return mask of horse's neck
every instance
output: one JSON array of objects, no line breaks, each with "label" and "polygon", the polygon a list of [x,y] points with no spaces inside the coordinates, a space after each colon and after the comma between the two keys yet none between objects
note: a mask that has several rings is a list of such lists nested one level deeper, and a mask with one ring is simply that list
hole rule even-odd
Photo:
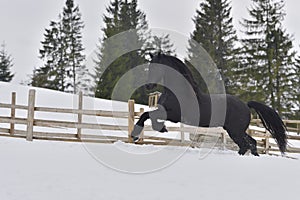
[{"label": "horse's neck", "polygon": [[206,94],[202,92],[202,91],[197,85],[193,77],[191,72],[185,64],[179,60],[178,61],[174,61],[176,62],[178,67],[182,69],[180,70],[181,69],[177,69],[185,78],[190,84],[196,94],[199,99],[206,97]]},{"label": "horse's neck", "polygon": [[[177,84],[181,87],[183,87],[182,90],[182,94],[187,96],[188,97],[192,95],[196,95],[198,100],[199,104],[204,101],[207,101],[208,97],[207,96],[197,85],[194,80],[191,72],[188,68],[183,62],[178,59],[172,58],[170,58],[169,62],[165,63],[165,64],[179,72],[185,79],[185,81],[182,81],[182,84],[180,81],[176,83]],[[165,82],[166,85],[173,84],[175,83],[171,83],[171,82],[175,82],[174,79],[171,78],[170,80],[170,77],[168,81],[167,79],[167,83]],[[185,83],[186,81],[190,83],[188,85]],[[166,77],[164,77],[164,80],[166,80]],[[170,93],[170,91],[166,92],[169,93]]]},{"label": "horse's neck", "polygon": [[[187,83],[187,81],[183,81],[183,80],[175,82],[174,80],[165,80],[165,83],[162,85],[168,86],[170,87],[164,87],[164,95],[168,98],[174,98],[171,96],[173,96],[178,99],[179,98],[185,98],[187,102],[188,100],[189,102],[189,98],[197,98],[197,102],[198,101],[200,105],[201,103],[202,102],[207,100],[207,95],[200,90],[200,88],[196,87],[196,88],[191,85],[192,84]],[[181,97],[176,97],[177,95]]]},{"label": "horse's neck", "polygon": [[206,99],[208,95],[203,92],[200,88],[201,87],[197,87],[196,90],[198,90],[194,92],[197,94],[197,95],[199,99],[199,100],[204,99]]}]

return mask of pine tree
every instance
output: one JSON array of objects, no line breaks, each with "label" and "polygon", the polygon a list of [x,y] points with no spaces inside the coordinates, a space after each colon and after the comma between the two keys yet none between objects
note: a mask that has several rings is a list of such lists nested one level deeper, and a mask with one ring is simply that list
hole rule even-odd
[{"label": "pine tree", "polygon": [[243,84],[240,92],[247,99],[251,98],[267,103],[275,109],[281,114],[287,115],[292,106],[291,101],[293,97],[291,85],[294,85],[293,75],[295,71],[295,63],[294,65],[295,52],[293,49],[292,37],[283,29],[282,24],[285,14],[283,10],[284,6],[284,2],[281,0],[253,0],[253,5],[249,11],[250,19],[244,19],[242,23],[245,29],[246,38],[242,40],[244,48],[243,51],[243,65],[241,65],[240,73],[242,78],[241,81]]},{"label": "pine tree", "polygon": [[[33,86],[45,88],[62,91],[65,91],[68,86],[67,83],[66,69],[67,63],[65,58],[66,56],[66,44],[65,46],[62,30],[62,26],[61,21],[57,22],[51,20],[49,29],[45,29],[44,39],[41,43],[42,47],[39,51],[40,55],[39,57],[43,60],[44,64],[41,68],[35,69],[32,78],[31,85]],[[59,19],[61,20],[61,15],[59,15]]]},{"label": "pine tree", "polygon": [[66,56],[65,58],[67,62],[67,75],[71,80],[69,84],[71,88],[71,92],[76,93],[77,88],[85,82],[83,78],[88,72],[85,65],[84,66],[85,56],[83,53],[84,50],[82,42],[82,30],[84,27],[83,21],[81,19],[81,14],[79,10],[79,6],[74,6],[74,0],[67,0],[65,6],[63,10],[62,26],[62,31],[64,35],[64,41],[67,48],[66,52]]},{"label": "pine tree", "polygon": [[300,57],[299,55],[296,59],[295,67],[295,71],[293,79],[294,79],[294,83],[292,87],[290,87],[294,90],[292,92],[293,96],[292,107],[290,117],[292,119],[300,119]]},{"label": "pine tree", "polygon": [[62,91],[75,93],[78,86],[83,83],[84,77],[88,72],[84,64],[85,57],[83,53],[82,37],[81,32],[84,26],[81,17],[78,6],[74,7],[74,0],[67,0],[62,15],[60,14],[57,22],[52,20],[50,23],[50,28],[45,30],[44,39],[41,43],[42,47],[39,52],[44,64],[41,68],[35,69],[31,81],[31,85],[39,87],[47,88]]},{"label": "pine tree", "polygon": [[10,82],[13,79],[14,75],[15,74],[12,74],[10,67],[11,69],[12,65],[13,67],[12,60],[11,56],[7,54],[6,49],[6,48],[4,41],[1,46],[0,55],[0,81],[6,82]]},{"label": "pine tree", "polygon": [[[106,10],[107,14],[103,16],[105,26],[102,30],[104,34],[103,38],[100,42],[99,49],[97,57],[95,71],[96,76],[95,77],[95,96],[102,98],[111,99],[112,92],[116,84],[123,75],[131,69],[146,62],[144,55],[145,51],[143,49],[144,44],[146,43],[148,33],[148,26],[145,14],[137,8],[137,0],[128,1],[114,0],[109,5]],[[142,88],[133,94],[132,98],[135,98],[139,102],[147,99],[146,94]],[[126,53],[120,57],[120,51],[127,47],[128,49],[135,46],[141,47],[140,49]],[[123,32],[127,30],[128,38],[119,39],[113,36]],[[128,80],[128,85],[123,87],[124,88],[128,87],[128,92],[133,85],[134,76]]]},{"label": "pine tree", "polygon": [[[236,32],[233,27],[231,12],[231,8],[229,0],[206,0],[200,4],[200,8],[193,20],[195,24],[195,29],[191,35],[191,38],[189,42],[189,53],[187,62],[191,67],[191,63],[196,63],[201,66],[201,74],[206,77],[206,81],[210,86],[210,88],[215,88],[218,92],[222,79],[224,82],[228,93],[233,91],[235,80],[233,70],[237,65],[237,57],[238,49],[235,47],[237,39]],[[193,68],[192,71],[201,88],[206,86],[203,83],[203,78]],[[202,49],[200,49],[198,43],[202,46],[210,56],[217,67],[217,71],[214,71],[212,62],[208,59]]]},{"label": "pine tree", "polygon": [[169,35],[170,34],[165,34],[167,35],[157,36],[153,36],[153,39],[149,45],[150,46],[152,47],[149,47],[154,49],[155,50],[151,53],[155,53],[154,54],[158,52],[165,53],[163,54],[169,55],[176,56],[175,52],[174,44],[172,43],[171,42]]}]

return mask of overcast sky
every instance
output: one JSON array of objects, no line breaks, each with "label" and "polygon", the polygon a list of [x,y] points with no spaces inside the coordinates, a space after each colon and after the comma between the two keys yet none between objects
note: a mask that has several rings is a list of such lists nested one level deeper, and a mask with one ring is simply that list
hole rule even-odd
[{"label": "overcast sky", "polygon": [[[16,73],[13,83],[19,83],[28,79],[27,75],[31,74],[34,67],[39,67],[41,62],[38,58],[38,51],[41,47],[40,43],[43,39],[44,29],[49,27],[50,20],[57,20],[58,14],[61,13],[66,0],[0,0],[0,42],[5,41],[7,51],[13,58],[14,68],[11,70]],[[151,28],[159,28],[171,30],[179,33],[188,37],[195,27],[192,20],[196,10],[199,6],[201,0],[139,0],[139,7],[146,13],[148,22]],[[75,0],[75,3],[79,5],[85,25],[83,35],[83,39],[86,56],[94,51],[99,38],[102,34],[100,30],[103,26],[102,17],[106,7],[109,3],[109,0]],[[300,14],[299,10],[300,1],[286,0],[286,4],[285,9],[287,14],[285,18],[284,25],[288,33],[294,35],[294,45],[299,50],[300,38],[300,28],[299,24]],[[250,4],[251,0],[232,0],[234,24],[238,34],[241,34],[241,28],[238,21],[247,16],[247,8]]]}]

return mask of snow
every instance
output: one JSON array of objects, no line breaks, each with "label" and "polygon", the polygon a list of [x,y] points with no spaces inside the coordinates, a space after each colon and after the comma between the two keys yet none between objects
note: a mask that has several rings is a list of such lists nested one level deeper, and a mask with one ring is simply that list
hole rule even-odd
[{"label": "snow", "polygon": [[[146,200],[161,199],[209,199],[213,200],[226,199],[236,200],[269,199],[299,199],[298,187],[300,183],[300,161],[281,157],[264,155],[256,157],[250,155],[240,156],[234,151],[211,149],[196,149],[180,147],[145,145],[136,145],[119,142],[112,144],[93,144],[58,142],[40,141],[27,142],[23,139],[0,137],[0,200],[63,200],[70,199],[74,200],[125,199],[135,200],[140,199]],[[37,104],[45,106],[72,107],[74,101],[76,106],[76,99],[72,95],[41,89],[37,89]],[[28,88],[23,86],[0,83],[0,102],[10,102],[10,92],[17,91],[17,103],[26,105]],[[111,102],[103,100],[95,100],[91,105],[99,109],[104,107],[110,110]],[[126,104],[118,103],[120,107],[127,108]],[[5,114],[6,110],[0,109],[0,115]],[[300,156],[292,155],[299,158]]]}]

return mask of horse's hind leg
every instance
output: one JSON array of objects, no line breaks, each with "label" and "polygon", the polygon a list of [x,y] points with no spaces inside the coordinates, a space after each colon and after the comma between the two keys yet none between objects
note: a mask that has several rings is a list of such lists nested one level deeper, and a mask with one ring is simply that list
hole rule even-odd
[{"label": "horse's hind leg", "polygon": [[237,152],[241,155],[244,155],[250,148],[249,141],[248,143],[245,139],[245,133],[243,134],[238,133],[240,132],[227,131],[231,139],[239,146],[239,151]]},{"label": "horse's hind leg", "polygon": [[257,144],[256,140],[251,137],[251,136],[246,133],[245,134],[245,141],[248,142],[248,143],[250,147],[251,153],[256,156],[260,156],[259,155],[257,152]]},{"label": "horse's hind leg", "polygon": [[244,134],[235,134],[240,132],[236,132],[228,131],[228,133],[231,138],[239,147],[240,148],[238,153],[241,155],[243,155],[249,150],[251,150],[251,153],[256,156],[259,156],[258,152],[257,154],[257,149],[256,145],[257,143],[255,139],[254,139],[250,136],[244,132],[242,133]]}]

